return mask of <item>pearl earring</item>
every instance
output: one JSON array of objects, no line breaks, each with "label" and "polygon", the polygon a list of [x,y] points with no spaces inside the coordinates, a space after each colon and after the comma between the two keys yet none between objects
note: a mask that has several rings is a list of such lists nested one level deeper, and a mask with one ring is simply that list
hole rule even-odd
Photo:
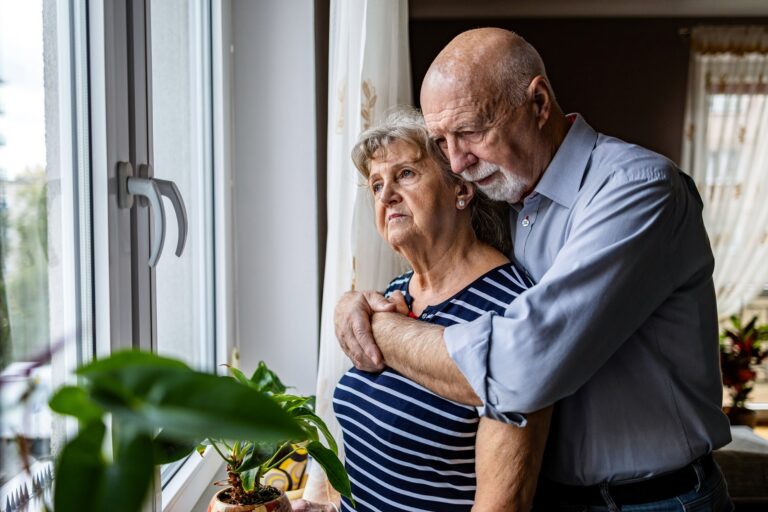
[{"label": "pearl earring", "polygon": [[459,200],[458,204],[459,208],[464,208],[465,204],[465,201],[462,199],[463,200]]}]

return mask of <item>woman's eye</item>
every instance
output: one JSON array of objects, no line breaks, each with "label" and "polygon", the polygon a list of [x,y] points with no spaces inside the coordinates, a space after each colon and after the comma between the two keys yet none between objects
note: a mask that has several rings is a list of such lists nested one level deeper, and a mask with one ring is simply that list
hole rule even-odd
[{"label": "woman's eye", "polygon": [[382,184],[380,183],[374,183],[371,185],[371,189],[374,194],[376,194],[380,192],[382,188]]},{"label": "woman's eye", "polygon": [[410,169],[402,169],[399,175],[399,178],[408,178],[413,176],[416,174]]}]

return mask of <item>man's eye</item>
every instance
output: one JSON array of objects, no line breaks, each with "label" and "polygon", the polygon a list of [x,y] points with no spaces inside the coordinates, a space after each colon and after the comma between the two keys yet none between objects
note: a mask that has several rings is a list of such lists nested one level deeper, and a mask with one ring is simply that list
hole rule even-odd
[{"label": "man's eye", "polygon": [[479,130],[467,130],[460,132],[459,136],[465,140],[474,141],[481,139],[485,131]]},{"label": "man's eye", "polygon": [[446,139],[438,139],[436,142],[438,146],[443,152],[447,151],[448,145]]}]

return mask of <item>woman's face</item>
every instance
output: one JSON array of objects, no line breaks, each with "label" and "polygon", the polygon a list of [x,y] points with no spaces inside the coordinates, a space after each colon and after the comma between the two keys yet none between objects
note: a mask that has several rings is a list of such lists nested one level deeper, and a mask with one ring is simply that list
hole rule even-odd
[{"label": "woman's face", "polygon": [[371,162],[368,184],[375,201],[376,226],[379,233],[395,250],[429,250],[437,239],[454,234],[459,211],[456,207],[459,188],[446,180],[437,162],[428,157],[416,161],[419,154],[416,148],[403,141],[396,141],[377,151]]}]

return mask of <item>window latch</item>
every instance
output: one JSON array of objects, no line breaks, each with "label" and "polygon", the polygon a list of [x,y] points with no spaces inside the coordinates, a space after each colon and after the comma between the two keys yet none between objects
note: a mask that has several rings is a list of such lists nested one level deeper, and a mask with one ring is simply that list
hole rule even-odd
[{"label": "window latch", "polygon": [[[128,162],[118,162],[118,204],[120,208],[132,208],[134,204],[134,196],[141,196],[146,198],[150,206],[153,220],[153,233],[150,248],[149,267],[155,267],[161,255],[165,238],[166,219],[162,196],[168,197],[172,203],[178,226],[178,238],[175,254],[180,257],[186,244],[188,225],[187,213],[183,199],[175,183],[171,181],[154,178],[145,178],[133,176],[133,166]],[[141,164],[139,170],[142,175],[151,176],[151,167],[147,164]]]}]

